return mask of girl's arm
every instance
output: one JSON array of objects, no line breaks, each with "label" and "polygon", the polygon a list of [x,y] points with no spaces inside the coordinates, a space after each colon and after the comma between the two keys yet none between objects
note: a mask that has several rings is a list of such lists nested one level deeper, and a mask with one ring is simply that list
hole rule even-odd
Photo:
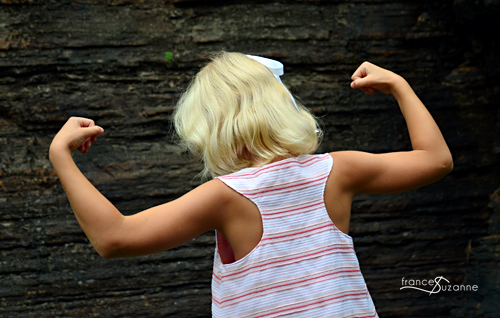
[{"label": "girl's arm", "polygon": [[391,193],[407,191],[432,183],[442,178],[453,169],[453,163],[452,156],[444,139],[437,125],[428,111],[404,78],[394,73],[367,62],[364,62],[356,71],[352,77],[351,87],[360,89],[369,95],[380,91],[386,94],[391,94],[396,98],[407,124],[413,150],[411,151],[377,154],[355,151],[342,151],[331,153],[334,163],[332,174],[343,190],[354,195],[361,193]]},{"label": "girl's arm", "polygon": [[101,127],[96,126],[92,120],[84,118],[77,118],[71,117],[54,138],[49,151],[49,158],[62,184],[77,219],[80,225],[96,250],[102,257],[120,257],[142,255],[158,252],[178,246],[207,231],[220,227],[218,215],[218,208],[229,198],[227,188],[218,180],[213,180],[202,185],[177,200],[158,206],[130,216],[125,216],[90,183],[77,167],[72,158],[71,151],[78,149],[83,153],[87,153],[89,147],[103,131]]}]

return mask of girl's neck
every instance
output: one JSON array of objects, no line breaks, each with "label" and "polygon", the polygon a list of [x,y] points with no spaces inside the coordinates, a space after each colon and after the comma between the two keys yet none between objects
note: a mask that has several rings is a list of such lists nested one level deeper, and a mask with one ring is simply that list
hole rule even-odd
[{"label": "girl's neck", "polygon": [[[288,156],[278,156],[276,157],[271,161],[268,163],[273,163],[279,161],[292,157],[291,155],[286,155]],[[263,162],[258,160],[252,160],[252,163],[251,167],[259,167],[263,165]]]}]

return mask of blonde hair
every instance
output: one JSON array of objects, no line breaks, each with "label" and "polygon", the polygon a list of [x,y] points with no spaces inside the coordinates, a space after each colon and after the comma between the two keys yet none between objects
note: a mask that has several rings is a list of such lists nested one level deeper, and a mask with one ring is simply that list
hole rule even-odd
[{"label": "blonde hair", "polygon": [[316,118],[303,106],[297,102],[298,111],[294,104],[288,91],[265,66],[240,53],[221,52],[212,58],[211,62],[201,69],[180,99],[174,113],[175,128],[183,145],[205,163],[202,174],[215,176],[228,174],[251,166],[256,163],[263,165],[271,162],[278,157],[296,156],[306,153],[314,153],[319,143],[318,138],[321,134]]}]

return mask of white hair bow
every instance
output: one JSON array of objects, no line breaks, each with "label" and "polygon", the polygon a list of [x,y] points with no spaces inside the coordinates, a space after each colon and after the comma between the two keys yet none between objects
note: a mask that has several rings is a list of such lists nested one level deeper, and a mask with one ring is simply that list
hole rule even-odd
[{"label": "white hair bow", "polygon": [[[284,86],[280,78],[280,76],[284,74],[284,67],[282,63],[278,61],[271,59],[258,56],[250,55],[245,55],[248,57],[260,63],[265,66],[268,70],[272,72],[272,73],[283,86]],[[291,98],[297,110],[300,112],[300,111],[293,96],[292,96],[290,92],[289,93]]]}]

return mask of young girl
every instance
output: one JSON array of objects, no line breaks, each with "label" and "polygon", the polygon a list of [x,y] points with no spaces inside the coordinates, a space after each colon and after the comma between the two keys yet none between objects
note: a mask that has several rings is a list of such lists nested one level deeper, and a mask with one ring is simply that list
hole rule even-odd
[{"label": "young girl", "polygon": [[314,155],[321,133],[315,119],[307,109],[295,101],[279,79],[282,65],[277,61],[236,53],[221,53],[200,71],[180,100],[174,115],[176,129],[184,144],[205,162],[204,173],[216,177],[176,200],[146,210],[131,216],[123,216],[81,173],[72,159],[71,152],[77,149],[84,154],[104,130],[88,118],[70,118],[54,138],[49,151],[50,159],[67,195],[79,223],[97,252],[103,257],[127,257],[160,252],[176,247],[207,231],[216,230],[217,242],[212,283],[212,312],[215,317],[378,317],[360,271],[351,238],[348,234],[351,204],[354,196],[361,193],[393,193],[415,189],[439,180],[451,171],[453,166],[451,154],[436,123],[406,81],[396,74],[367,62],[363,63],[353,74],[351,86],[370,94],[381,92],[395,97],[405,118],[411,139],[413,151],[378,154],[355,151],[343,151]]}]

